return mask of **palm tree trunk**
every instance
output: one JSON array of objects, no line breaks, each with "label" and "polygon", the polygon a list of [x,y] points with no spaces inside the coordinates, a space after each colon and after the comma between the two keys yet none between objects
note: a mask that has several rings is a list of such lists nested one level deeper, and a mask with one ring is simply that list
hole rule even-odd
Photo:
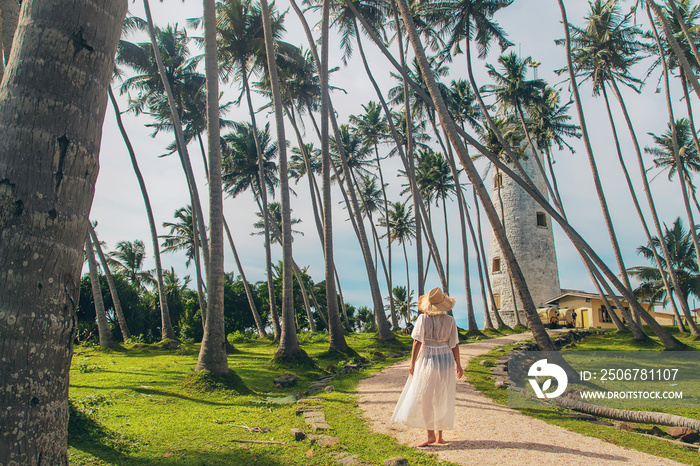
[{"label": "palm tree trunk", "polygon": [[100,346],[107,347],[114,346],[117,344],[113,338],[106,313],[99,277],[92,241],[88,233],[86,240],[86,252],[88,264],[92,291],[98,329]]},{"label": "palm tree trunk", "polygon": [[146,186],[136,158],[134,149],[124,127],[119,108],[110,86],[108,92],[109,97],[115,112],[116,121],[130,157],[131,162],[139,185],[144,202],[150,229],[156,271],[159,302],[161,313],[161,339],[174,339],[175,335],[170,318],[169,309],[163,276],[162,266],[160,254],[160,248],[155,220]]},{"label": "palm tree trunk", "polygon": [[113,303],[116,317],[121,331],[123,340],[125,341],[131,337],[126,320],[124,316],[117,290],[113,278],[112,274],[107,264],[107,261],[93,227],[90,222],[88,225],[88,231],[91,240],[95,248],[106,277]]},{"label": "palm tree trunk", "polygon": [[[55,2],[24,0],[21,16],[17,24],[13,50],[0,86],[0,181],[0,264],[2,316],[0,320],[0,346],[2,350],[3,391],[0,412],[0,464],[14,463],[68,465],[67,441],[69,373],[76,327],[75,310],[78,305],[79,284],[90,208],[93,199],[102,126],[107,103],[107,93],[122,22],[128,6],[126,1],[78,0]],[[84,41],[74,41],[79,30]]]},{"label": "palm tree trunk", "polygon": [[198,232],[196,215],[197,215],[196,211],[193,207],[191,210],[192,216],[192,234],[196,277],[198,302],[200,310],[200,314],[202,322],[202,328],[204,329],[206,325],[207,307],[206,299],[201,270],[201,265],[199,241],[200,236]]},{"label": "palm tree trunk", "polygon": [[[261,0],[261,8],[269,77],[272,91],[272,99],[275,111],[275,120],[278,143],[280,194],[282,217],[283,280],[282,320],[281,324],[280,343],[276,356],[290,356],[301,353],[294,324],[292,248],[290,196],[288,181],[289,181],[287,164],[286,141],[284,123],[284,113],[280,91],[275,52],[275,46],[271,28],[271,19],[267,0]],[[265,185],[261,185],[261,192],[265,189]]]},{"label": "palm tree trunk", "polygon": [[206,227],[204,223],[204,218],[195,178],[193,172],[184,136],[182,130],[182,125],[180,117],[162,59],[155,34],[155,30],[150,9],[149,0],[143,0],[151,43],[159,74],[163,84],[171,113],[178,151],[188,184],[192,203],[192,208],[198,212],[199,231],[201,232],[201,243],[203,251],[205,269],[208,270],[209,252],[209,247],[206,232]]},{"label": "palm tree trunk", "polygon": [[253,109],[246,67],[242,65],[243,82],[246,94],[249,111],[258,160],[258,175],[259,195],[262,201],[263,209],[262,208],[264,227],[264,241],[266,260],[266,273],[268,288],[268,295],[273,325],[273,332],[275,341],[280,341],[281,328],[274,291],[271,248],[270,227],[268,214],[267,187],[265,180],[265,172],[263,156],[259,141],[255,113]]}]

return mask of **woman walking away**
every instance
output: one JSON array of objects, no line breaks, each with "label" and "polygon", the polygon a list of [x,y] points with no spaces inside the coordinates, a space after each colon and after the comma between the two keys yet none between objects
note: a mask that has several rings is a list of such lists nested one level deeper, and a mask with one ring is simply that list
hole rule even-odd
[{"label": "woman walking away", "polygon": [[456,378],[461,378],[463,374],[459,357],[457,326],[453,317],[447,314],[453,307],[455,300],[443,293],[441,289],[435,288],[419,298],[418,309],[424,313],[418,317],[411,335],[414,338],[409,376],[393,414],[392,421],[427,430],[427,440],[416,446],[422,447],[435,443],[445,443],[442,436],[442,431],[454,428],[455,399],[456,395]]}]

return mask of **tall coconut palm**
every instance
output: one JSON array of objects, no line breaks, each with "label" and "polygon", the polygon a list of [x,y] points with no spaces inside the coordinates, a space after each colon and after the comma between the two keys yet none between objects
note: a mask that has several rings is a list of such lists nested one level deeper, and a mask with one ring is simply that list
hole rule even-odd
[{"label": "tall coconut palm", "polygon": [[402,318],[403,316],[406,326],[414,320],[413,315],[415,312],[416,303],[413,299],[413,292],[407,292],[406,287],[401,286],[397,286],[392,289],[392,295],[397,307],[397,311]]},{"label": "tall coconut palm", "polygon": [[406,289],[410,291],[410,277],[408,257],[406,248],[406,244],[416,237],[416,224],[415,219],[412,214],[412,206],[407,206],[407,201],[403,202],[395,202],[390,204],[389,212],[389,216],[380,220],[381,226],[388,226],[390,242],[396,241],[402,246],[403,250],[406,267]]},{"label": "tall coconut palm", "polygon": [[144,179],[137,161],[135,152],[127,133],[121,117],[121,113],[114,95],[110,86],[108,90],[109,98],[115,112],[116,121],[130,157],[131,162],[137,179],[144,202],[150,229],[153,250],[158,290],[159,305],[161,312],[161,339],[169,338],[174,339],[175,335],[170,318],[168,303],[165,293],[165,286],[160,254],[160,249],[156,225],[152,207]]},{"label": "tall coconut palm", "polygon": [[226,336],[224,322],[224,258],[223,203],[219,106],[218,59],[216,35],[216,15],[215,0],[203,0],[204,24],[204,40],[206,87],[206,116],[208,165],[210,169],[209,182],[210,265],[207,271],[207,281],[209,298],[206,324],[195,371],[206,370],[214,374],[226,374],[229,370],[226,354]]},{"label": "tall coconut palm", "polygon": [[[0,218],[0,276],[16,278],[3,281],[0,291],[3,317],[0,321],[0,344],[3,349],[3,372],[12,376],[3,378],[2,413],[0,427],[3,433],[19,433],[0,436],[0,463],[25,462],[29,464],[68,464],[67,442],[69,373],[76,325],[73,311],[78,301],[80,272],[97,172],[101,130],[107,103],[107,91],[114,67],[114,56],[128,2],[124,0],[50,2],[23,0],[22,12],[0,90],[0,202],[3,206]],[[32,325],[41,315],[49,325]],[[40,395],[36,390],[39,373],[41,377]],[[66,14],[70,10],[81,14]],[[47,102],[52,103],[47,114]]]},{"label": "tall coconut palm", "polygon": [[[494,232],[502,251],[512,278],[516,285],[528,319],[534,337],[541,349],[545,350],[554,349],[554,345],[549,338],[536,312],[535,306],[526,284],[519,265],[516,260],[501,223],[471,159],[467,157],[466,150],[462,138],[448,112],[439,89],[433,77],[430,73],[424,73],[428,89],[435,106],[439,119],[459,157],[471,182],[477,189],[480,199],[486,210]],[[405,0],[397,0],[402,19],[420,66],[424,72],[430,68],[424,49],[419,39]]]},{"label": "tall coconut palm", "polygon": [[203,325],[205,325],[206,317],[206,297],[204,291],[205,287],[200,263],[199,250],[196,244],[196,239],[192,207],[189,205],[178,209],[174,213],[175,222],[163,222],[163,227],[171,229],[168,234],[161,236],[163,240],[162,248],[162,252],[167,253],[184,250],[187,259],[185,263],[187,268],[194,260],[197,289],[197,293]]},{"label": "tall coconut palm", "polygon": [[[250,0],[227,0],[218,4],[217,18],[219,39],[219,52],[225,81],[235,79],[241,83],[241,97],[245,95],[251,122],[251,132],[257,157],[258,169],[258,185],[263,186],[265,174],[265,163],[263,149],[258,138],[258,129],[251,98],[250,77],[261,73],[267,66],[265,21],[270,21],[269,29],[270,41],[278,40],[284,30],[282,17],[273,9],[272,16],[265,17],[262,10],[262,5],[254,3]],[[281,331],[276,303],[274,298],[272,282],[272,259],[270,249],[269,224],[266,229],[265,245],[266,259],[266,269],[271,310],[275,339],[279,340]],[[259,192],[262,201],[263,209],[267,209],[267,193],[264,189]],[[277,72],[276,66],[273,72]]]},{"label": "tall coconut palm", "polygon": [[[389,203],[386,191],[386,186],[379,153],[379,143],[388,138],[389,127],[385,117],[383,115],[383,110],[381,105],[373,101],[367,103],[362,105],[364,113],[360,115],[350,115],[350,121],[354,126],[366,145],[374,149],[376,166],[378,171],[379,181],[381,188],[382,200],[384,216],[388,216],[388,209]],[[392,262],[392,249],[387,230],[387,285],[390,290],[393,289]],[[393,297],[393,293],[389,293],[389,305],[392,322],[394,326],[398,323]]]},{"label": "tall coconut palm", "polygon": [[[283,281],[283,295],[280,343],[276,355],[282,357],[290,357],[303,352],[299,346],[294,321],[292,277],[293,270],[291,226],[291,215],[289,181],[288,175],[283,103],[279,86],[278,72],[275,54],[275,38],[273,34],[271,14],[267,0],[261,0],[261,5],[267,62],[267,71],[269,75],[271,85],[279,152],[280,194],[282,213]],[[338,327],[340,327],[340,322],[338,318]]]},{"label": "tall coconut palm", "polygon": [[[668,124],[668,130],[660,135],[655,134],[650,132],[649,134],[653,139],[655,146],[648,146],[644,149],[646,153],[655,157],[653,161],[656,168],[667,173],[669,181],[680,171],[691,191],[693,200],[698,211],[700,212],[700,208],[696,196],[696,188],[692,180],[692,174],[700,172],[700,156],[694,143],[692,135],[693,131],[687,118],[682,118],[675,121],[675,128],[671,128],[671,123]],[[679,170],[674,153],[673,130],[675,132],[681,164]]]}]

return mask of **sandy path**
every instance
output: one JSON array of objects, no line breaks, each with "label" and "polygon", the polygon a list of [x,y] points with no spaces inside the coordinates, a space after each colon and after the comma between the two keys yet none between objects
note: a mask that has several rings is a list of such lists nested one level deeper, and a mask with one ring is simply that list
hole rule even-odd
[{"label": "sandy path", "polygon": [[[540,465],[554,464],[575,465],[612,465],[617,464],[652,465],[676,465],[680,463],[614,445],[598,439],[581,435],[527,416],[492,401],[479,393],[463,379],[458,381],[456,405],[455,430],[445,432],[446,445],[429,446],[423,450],[438,454],[440,459],[467,465]],[[391,415],[408,375],[409,359],[388,367],[382,371],[360,382],[357,389],[359,404],[373,431],[394,436],[400,443],[415,444],[425,438],[425,432],[391,422]],[[462,364],[465,368],[468,361],[499,346],[531,338],[529,333],[471,343],[460,347]]]}]

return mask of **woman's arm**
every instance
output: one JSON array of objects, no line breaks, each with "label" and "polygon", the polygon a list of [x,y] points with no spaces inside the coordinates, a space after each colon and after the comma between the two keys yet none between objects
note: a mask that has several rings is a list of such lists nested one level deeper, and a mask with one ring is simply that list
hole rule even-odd
[{"label": "woman's arm", "polygon": [[458,379],[462,377],[463,373],[463,370],[461,366],[459,350],[459,343],[452,348],[452,351],[456,365],[457,377]]},{"label": "woman's arm", "polygon": [[414,340],[412,349],[411,362],[409,372],[412,376],[414,372],[415,363],[419,352],[422,345],[422,341]]}]

